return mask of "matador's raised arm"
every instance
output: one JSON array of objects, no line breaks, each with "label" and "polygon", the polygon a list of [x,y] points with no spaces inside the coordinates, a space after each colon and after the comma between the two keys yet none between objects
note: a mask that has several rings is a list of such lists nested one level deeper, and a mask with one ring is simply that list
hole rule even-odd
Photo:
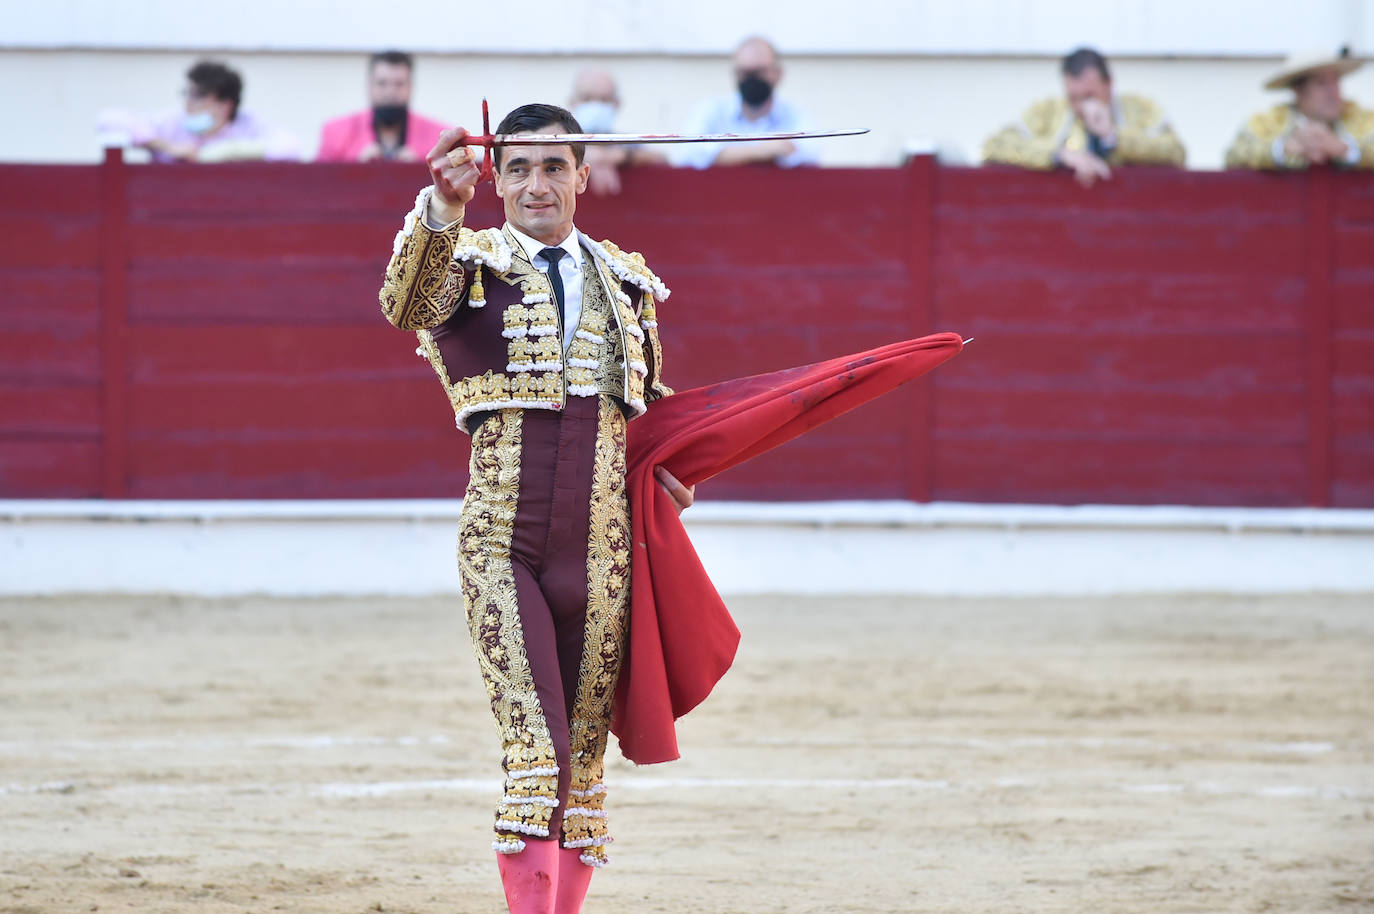
[{"label": "matador's raised arm", "polygon": [[383,315],[397,328],[414,331],[433,328],[448,319],[466,296],[467,280],[463,267],[452,259],[462,226],[462,218],[442,227],[432,227],[429,218],[429,200],[433,188],[425,188],[417,198],[415,206],[396,238],[379,297]]}]

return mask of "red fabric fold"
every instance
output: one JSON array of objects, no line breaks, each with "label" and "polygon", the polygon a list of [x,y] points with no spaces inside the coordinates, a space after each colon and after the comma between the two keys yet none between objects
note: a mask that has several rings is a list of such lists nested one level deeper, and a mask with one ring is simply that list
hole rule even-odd
[{"label": "red fabric fold", "polygon": [[955,333],[941,333],[815,364],[738,379],[681,392],[653,403],[648,413],[628,425],[628,478],[633,538],[629,642],[617,688],[612,726],[626,758],[643,765],[679,758],[674,722],[706,698],[732,663],[739,640],[739,631],[703,567],[667,494],[656,482],[652,469],[661,464],[686,485],[694,485],[785,442],[935,368],[961,351],[963,340]]}]

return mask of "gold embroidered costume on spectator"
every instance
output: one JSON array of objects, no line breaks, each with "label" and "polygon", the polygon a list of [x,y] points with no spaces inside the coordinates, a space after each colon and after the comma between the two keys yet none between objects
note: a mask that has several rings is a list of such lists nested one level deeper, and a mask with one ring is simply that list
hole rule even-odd
[{"label": "gold embroidered costume on spectator", "polygon": [[1265,83],[1265,89],[1292,89],[1293,99],[1249,117],[1225,154],[1227,168],[1264,169],[1303,169],[1315,164],[1329,164],[1338,168],[1374,168],[1374,112],[1342,97],[1340,82],[1343,76],[1362,66],[1363,60],[1351,57],[1344,48],[1340,53],[1304,52],[1290,56],[1279,71]]},{"label": "gold embroidered costume on spectator", "polygon": [[[1064,150],[1083,151],[1090,149],[1090,137],[1082,122],[1074,117],[1066,100],[1062,98],[1049,98],[1032,105],[1024,114],[1022,122],[1005,127],[989,138],[984,145],[985,163],[1005,164],[1034,169],[1052,169],[1057,163],[1059,154]],[[1113,97],[1112,109],[1118,132],[1117,145],[1103,157],[1111,165],[1161,165],[1184,166],[1186,150],[1168,122],[1161,107],[1152,100],[1139,95],[1122,94]]]},{"label": "gold embroidered costume on spectator", "polygon": [[[1227,168],[1262,169],[1300,169],[1308,167],[1309,161],[1300,155],[1285,151],[1284,141],[1291,135],[1304,118],[1292,104],[1281,104],[1250,117],[1227,151],[1225,160]],[[1374,168],[1374,110],[1365,109],[1353,102],[1347,101],[1339,119],[1331,126],[1338,136],[1346,140],[1355,155],[1354,161],[1335,162],[1349,167]]]}]

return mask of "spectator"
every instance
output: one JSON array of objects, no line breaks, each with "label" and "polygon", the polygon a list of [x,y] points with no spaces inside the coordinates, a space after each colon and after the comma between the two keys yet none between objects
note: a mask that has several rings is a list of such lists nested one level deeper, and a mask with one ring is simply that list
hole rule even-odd
[{"label": "spectator", "polygon": [[1266,89],[1292,89],[1292,100],[1251,116],[1226,152],[1226,167],[1260,169],[1299,169],[1328,163],[1337,167],[1374,168],[1374,113],[1342,98],[1340,79],[1365,61],[1350,57],[1346,48],[1336,56],[1321,52],[1291,55],[1280,70],[1264,84]]},{"label": "spectator", "polygon": [[[718,99],[700,108],[690,132],[698,134],[753,134],[810,130],[808,120],[799,109],[776,95],[775,91],[783,73],[778,53],[771,43],[762,37],[749,37],[734,52],[733,67],[738,94]],[[755,142],[701,143],[684,146],[679,164],[700,168],[715,166],[753,164],[773,164],[784,167],[819,164],[817,156],[811,144],[786,140],[768,140]]]},{"label": "spectator", "polygon": [[[616,119],[619,113],[620,99],[616,82],[608,70],[586,67],[575,76],[569,108],[586,133],[616,133]],[[585,162],[590,166],[589,187],[596,195],[615,195],[621,191],[620,167],[668,164],[663,154],[647,146],[627,145],[601,145],[591,144],[586,147]]]},{"label": "spectator", "polygon": [[367,78],[368,109],[334,119],[326,123],[322,130],[317,160],[324,162],[350,162],[386,160],[419,161],[436,142],[445,125],[409,110],[414,64],[411,55],[398,51],[388,51],[373,55],[369,60]]},{"label": "spectator", "polygon": [[236,160],[298,158],[298,148],[291,137],[268,128],[240,107],[243,94],[243,80],[239,73],[219,62],[199,61],[186,74],[188,83],[184,90],[184,112],[150,120],[119,112],[109,112],[100,117],[100,130],[107,136],[119,135],[131,145],[148,149],[156,162],[182,161],[207,163]]},{"label": "spectator", "polygon": [[1083,186],[1090,186],[1097,180],[1111,178],[1111,166],[1157,164],[1183,166],[1186,152],[1157,104],[1143,96],[1114,93],[1107,60],[1095,50],[1083,47],[1067,55],[1060,63],[1066,97],[1042,100],[1026,110],[1022,123],[1007,126],[985,142],[984,161],[1038,169],[1068,167]]}]

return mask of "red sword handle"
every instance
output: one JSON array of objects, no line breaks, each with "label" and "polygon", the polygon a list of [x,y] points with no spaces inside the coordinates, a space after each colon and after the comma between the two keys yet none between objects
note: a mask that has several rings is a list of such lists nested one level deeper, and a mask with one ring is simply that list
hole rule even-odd
[{"label": "red sword handle", "polygon": [[479,135],[469,135],[459,142],[459,146],[479,146],[484,147],[484,154],[482,163],[479,168],[478,184],[493,178],[492,164],[492,149],[495,138],[491,132],[489,121],[489,108],[487,98],[482,99],[482,119],[483,133]]}]

